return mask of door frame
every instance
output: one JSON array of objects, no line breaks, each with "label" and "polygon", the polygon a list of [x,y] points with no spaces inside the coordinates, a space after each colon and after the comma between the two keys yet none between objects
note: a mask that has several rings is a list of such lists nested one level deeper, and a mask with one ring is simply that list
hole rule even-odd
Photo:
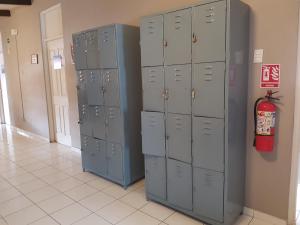
[{"label": "door frame", "polygon": [[49,136],[50,142],[55,142],[56,140],[55,126],[56,127],[54,116],[54,111],[52,93],[52,88],[50,74],[49,62],[48,55],[48,51],[47,42],[49,41],[58,39],[63,38],[63,35],[62,35],[49,39],[46,38],[46,33],[45,14],[48,13],[48,12],[58,8],[62,8],[60,3],[59,3],[45,10],[40,13],[40,20],[42,43],[42,51],[43,57],[44,79],[46,92],[47,112],[48,116],[49,132]]},{"label": "door frame", "polygon": [[[300,10],[298,16],[298,36],[297,59],[297,69],[296,76],[295,99],[294,119],[293,138],[292,147],[291,166],[290,185],[289,194],[288,217],[288,224],[296,224],[297,220],[296,216],[297,204],[297,197],[300,193],[297,193],[298,185],[298,178],[300,165],[300,159],[299,161],[300,153],[300,139],[299,141],[300,133]],[[300,1],[298,1],[298,6],[300,5]]]}]

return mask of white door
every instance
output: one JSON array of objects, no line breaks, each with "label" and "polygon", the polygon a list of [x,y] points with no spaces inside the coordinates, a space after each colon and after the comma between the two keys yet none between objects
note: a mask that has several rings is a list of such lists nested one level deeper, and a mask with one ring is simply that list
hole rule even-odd
[{"label": "white door", "polygon": [[42,29],[44,45],[44,55],[47,60],[48,74],[46,80],[46,85],[47,91],[47,95],[53,100],[48,102],[48,107],[49,113],[52,112],[50,116],[50,127],[51,139],[53,139],[57,142],[66,145],[71,146],[71,141],[69,117],[68,95],[66,85],[65,65],[64,48],[63,33],[62,18],[61,5],[58,4],[42,12],[41,15]]},{"label": "white door", "polygon": [[66,86],[65,67],[64,68],[65,63],[64,54],[64,46],[63,39],[58,39],[47,42],[48,56],[49,72],[51,83],[52,100],[53,104],[53,111],[55,124],[56,142],[67,145],[71,145],[71,140],[69,122],[69,111],[68,98]]}]

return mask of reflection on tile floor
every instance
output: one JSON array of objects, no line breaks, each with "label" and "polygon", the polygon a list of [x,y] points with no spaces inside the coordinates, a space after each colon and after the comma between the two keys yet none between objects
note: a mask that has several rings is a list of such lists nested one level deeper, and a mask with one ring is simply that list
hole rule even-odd
[{"label": "reflection on tile floor", "polygon": [[[59,224],[66,225],[72,224],[77,225],[108,225],[112,224],[127,225],[155,225],[159,224],[176,225],[198,225],[202,224],[173,210],[146,200],[144,192],[144,181],[140,181],[126,190],[117,185],[89,173],[82,173],[80,152],[58,144],[50,144],[34,138],[23,136],[3,126],[0,129],[0,225],[55,225]],[[246,225],[250,224],[269,225],[265,222],[254,220],[247,216],[241,216],[236,225]]]}]

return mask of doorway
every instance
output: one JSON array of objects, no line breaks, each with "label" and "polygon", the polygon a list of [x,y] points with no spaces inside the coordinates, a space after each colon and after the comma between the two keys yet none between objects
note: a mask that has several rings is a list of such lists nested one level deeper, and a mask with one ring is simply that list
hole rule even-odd
[{"label": "doorway", "polygon": [[58,4],[46,10],[41,13],[41,20],[43,43],[44,62],[46,81],[46,87],[48,108],[50,135],[50,140],[69,146],[71,146],[71,141],[70,130],[68,97],[66,84],[65,65],[62,18],[61,5]]},{"label": "doorway", "polygon": [[3,124],[10,125],[11,122],[10,117],[9,107],[7,87],[6,75],[5,71],[4,54],[3,52],[2,37],[0,32],[0,124]]}]

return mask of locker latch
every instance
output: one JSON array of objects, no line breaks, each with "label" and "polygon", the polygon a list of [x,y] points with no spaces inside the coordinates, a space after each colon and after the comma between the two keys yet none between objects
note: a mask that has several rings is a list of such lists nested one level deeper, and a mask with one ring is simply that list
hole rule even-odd
[{"label": "locker latch", "polygon": [[168,45],[168,43],[165,39],[164,43],[164,47],[167,47]]},{"label": "locker latch", "polygon": [[192,100],[195,100],[196,95],[195,90],[193,87],[192,92]]},{"label": "locker latch", "polygon": [[166,89],[165,88],[164,95],[165,100],[168,100],[169,98],[169,91],[170,90]]},{"label": "locker latch", "polygon": [[198,40],[196,34],[194,32],[192,36],[192,41],[193,43],[197,43]]}]

